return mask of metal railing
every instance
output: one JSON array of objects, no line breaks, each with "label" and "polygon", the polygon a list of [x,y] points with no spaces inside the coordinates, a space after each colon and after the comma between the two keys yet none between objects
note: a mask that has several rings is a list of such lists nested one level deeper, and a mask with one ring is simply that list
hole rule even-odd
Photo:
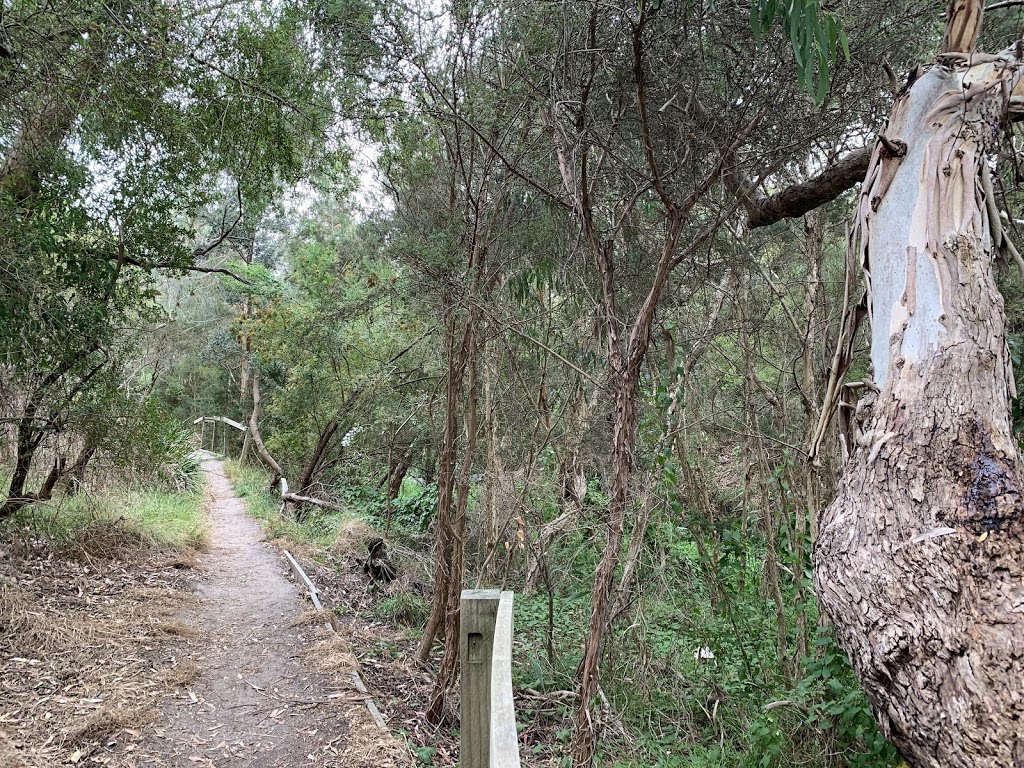
[{"label": "metal railing", "polygon": [[204,448],[206,428],[207,423],[212,423],[211,451],[215,451],[216,447],[217,429],[217,423],[224,424],[225,428],[221,430],[222,434],[222,446],[221,455],[227,455],[227,427],[231,427],[238,431],[244,436],[247,431],[247,426],[226,417],[218,416],[201,416],[194,420],[194,425],[200,425],[200,448]]}]

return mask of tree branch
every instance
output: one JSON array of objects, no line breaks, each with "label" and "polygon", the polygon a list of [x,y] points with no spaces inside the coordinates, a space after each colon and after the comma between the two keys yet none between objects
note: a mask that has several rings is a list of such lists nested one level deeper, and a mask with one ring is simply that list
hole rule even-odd
[{"label": "tree branch", "polygon": [[148,270],[161,269],[179,269],[190,272],[223,274],[230,277],[239,282],[251,287],[255,284],[229,269],[221,267],[207,267],[195,265],[178,265],[166,262],[148,263],[125,255],[124,262],[140,268]]},{"label": "tree branch", "polygon": [[947,19],[945,33],[939,52],[940,55],[954,52],[971,53],[975,50],[985,8],[982,0],[950,0],[946,15]]},{"label": "tree branch", "polygon": [[[742,142],[736,140],[721,154],[722,180],[748,214],[748,227],[752,229],[769,225],[786,218],[798,217],[832,200],[864,179],[874,147],[870,146],[850,153],[811,179],[788,187],[767,197],[757,189],[760,182],[751,180],[739,170],[735,153]],[[663,111],[671,106],[691,116],[705,126],[715,125],[715,121],[693,91],[682,88],[658,110]],[[745,136],[754,127],[750,124],[740,136]],[[679,104],[680,95],[685,97],[685,103]]]},{"label": "tree branch", "polygon": [[874,147],[869,146],[850,153],[811,179],[791,186],[766,198],[752,200],[748,194],[742,202],[748,214],[748,225],[751,229],[769,225],[785,218],[798,217],[832,200],[864,179]]}]

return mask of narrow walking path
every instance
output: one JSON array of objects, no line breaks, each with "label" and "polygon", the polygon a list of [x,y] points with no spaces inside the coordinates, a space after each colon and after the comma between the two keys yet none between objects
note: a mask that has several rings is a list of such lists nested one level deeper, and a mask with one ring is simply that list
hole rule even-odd
[{"label": "narrow walking path", "polygon": [[262,543],[260,526],[246,514],[243,502],[236,497],[219,461],[209,460],[202,465],[207,479],[211,544],[200,560],[201,579],[196,586],[198,600],[178,618],[189,629],[184,632],[182,655],[177,661],[184,685],[164,702],[164,713],[138,765],[201,766],[259,768],[352,765],[346,758],[347,712],[359,695],[310,669],[301,659],[310,644],[309,627],[295,624],[309,608],[296,587],[286,578],[282,558]]}]

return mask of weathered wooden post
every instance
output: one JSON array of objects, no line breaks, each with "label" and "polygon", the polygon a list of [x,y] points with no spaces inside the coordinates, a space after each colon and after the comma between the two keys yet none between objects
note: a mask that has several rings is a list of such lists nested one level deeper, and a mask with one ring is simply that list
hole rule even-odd
[{"label": "weathered wooden post", "polygon": [[513,620],[514,594],[510,591],[500,592],[500,601],[496,618],[492,651],[490,706],[490,768],[520,768],[520,761],[511,672],[512,660]]},{"label": "weathered wooden post", "polygon": [[205,417],[200,417],[201,421],[200,422],[201,426],[200,443],[200,450],[204,449],[205,427],[206,422]]},{"label": "weathered wooden post", "polygon": [[499,590],[463,590],[460,603],[461,614],[460,647],[461,689],[460,768],[490,768],[491,677],[493,642],[500,597]]}]

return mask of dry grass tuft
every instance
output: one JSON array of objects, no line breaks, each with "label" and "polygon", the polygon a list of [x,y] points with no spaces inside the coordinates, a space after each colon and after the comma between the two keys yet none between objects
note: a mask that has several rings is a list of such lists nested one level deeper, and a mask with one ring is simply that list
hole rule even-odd
[{"label": "dry grass tuft", "polygon": [[109,560],[129,557],[147,550],[150,546],[143,532],[136,523],[123,517],[113,519],[96,519],[76,533],[71,546],[78,550],[88,558],[104,559]]},{"label": "dry grass tuft", "polygon": [[351,650],[348,640],[339,634],[332,634],[314,645],[303,654],[304,659],[317,669],[329,673],[341,673],[359,670],[359,663]]},{"label": "dry grass tuft", "polygon": [[395,737],[389,734],[382,734],[365,708],[353,709],[346,735],[345,764],[354,768],[404,768],[415,765],[408,748]]},{"label": "dry grass tuft", "polygon": [[192,684],[200,677],[202,670],[199,666],[190,660],[187,660],[178,664],[165,672],[160,679],[167,686],[173,688],[183,688]]},{"label": "dry grass tuft", "polygon": [[365,521],[356,517],[346,517],[339,522],[336,532],[335,538],[330,547],[331,553],[337,557],[345,560],[364,559],[368,556],[367,543],[374,538],[380,538],[379,533]]},{"label": "dry grass tuft", "polygon": [[102,743],[117,735],[123,730],[140,728],[155,720],[155,713],[151,710],[144,710],[115,707],[108,709],[100,709],[73,725],[65,737],[65,743],[78,745]]},{"label": "dry grass tuft", "polygon": [[198,568],[200,563],[198,550],[189,550],[176,552],[160,565],[163,567],[168,567],[180,570],[194,570]]},{"label": "dry grass tuft", "polygon": [[157,631],[167,635],[182,637],[191,637],[197,634],[195,629],[181,622],[174,620],[158,620],[153,623],[153,627]]},{"label": "dry grass tuft", "polygon": [[322,625],[330,623],[329,612],[311,609],[305,611],[296,619],[290,623],[290,627],[295,627],[313,625]]}]

